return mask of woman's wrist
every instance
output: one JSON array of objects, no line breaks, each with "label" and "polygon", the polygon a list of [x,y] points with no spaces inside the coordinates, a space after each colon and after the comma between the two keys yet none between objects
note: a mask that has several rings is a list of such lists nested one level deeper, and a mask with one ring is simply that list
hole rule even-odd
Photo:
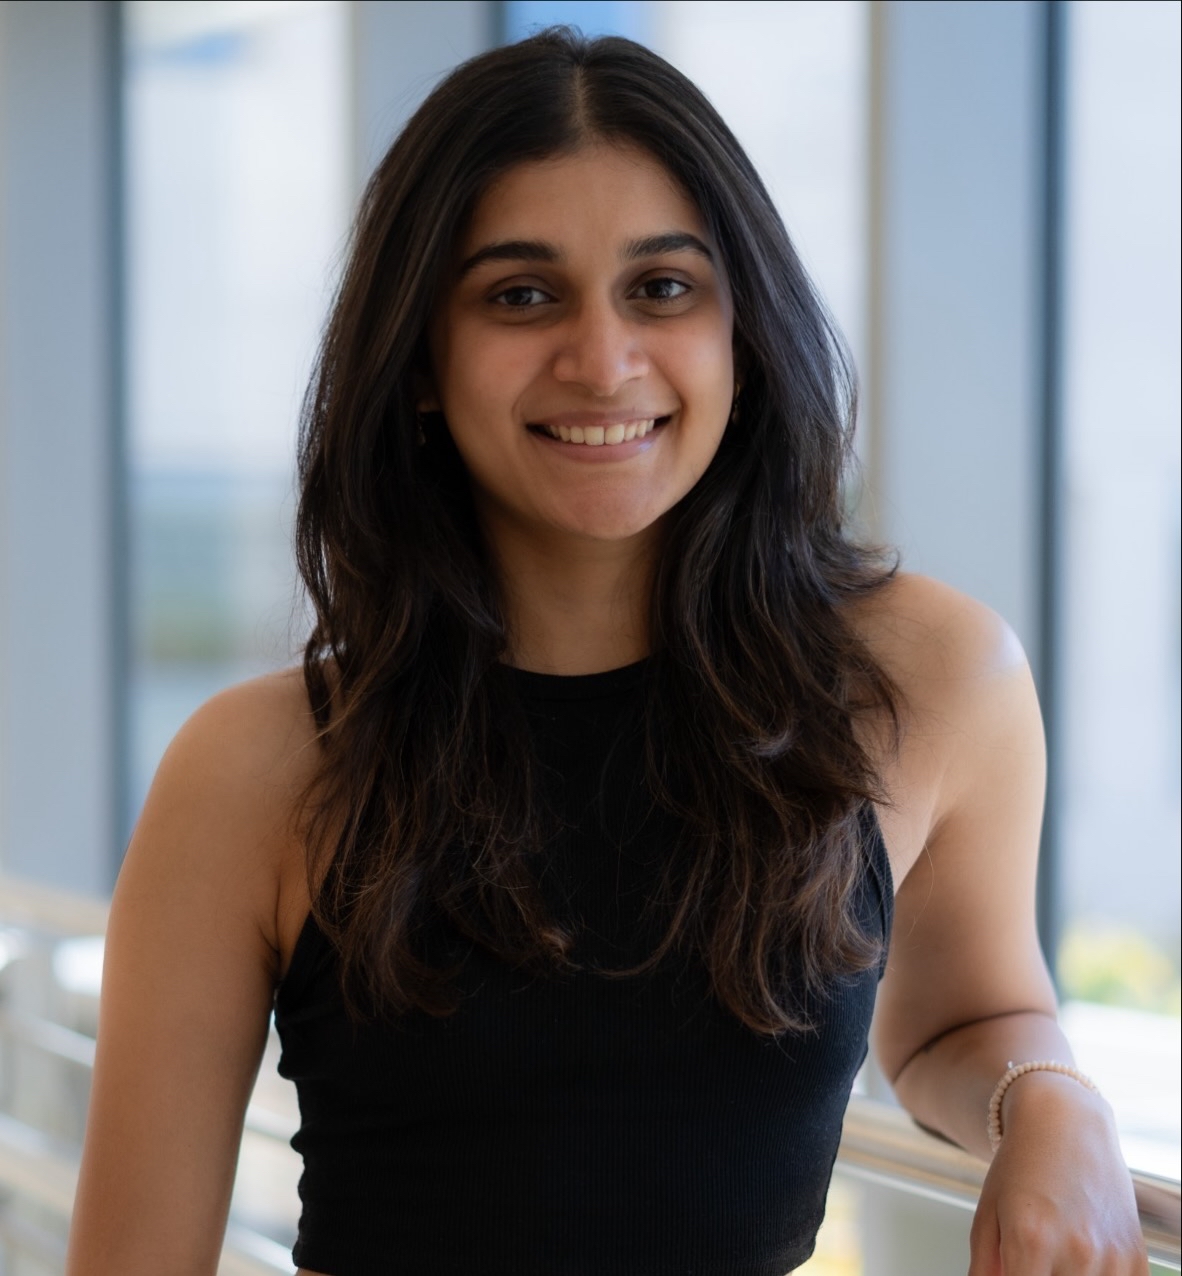
[{"label": "woman's wrist", "polygon": [[1111,1107],[1084,1073],[1066,1072],[1039,1069],[1022,1072],[1009,1082],[1001,1099],[996,1130],[1000,1137],[996,1143],[991,1137],[992,1150],[996,1151],[1008,1132],[1065,1121],[1087,1119],[1088,1113],[1114,1128],[1114,1119]]}]

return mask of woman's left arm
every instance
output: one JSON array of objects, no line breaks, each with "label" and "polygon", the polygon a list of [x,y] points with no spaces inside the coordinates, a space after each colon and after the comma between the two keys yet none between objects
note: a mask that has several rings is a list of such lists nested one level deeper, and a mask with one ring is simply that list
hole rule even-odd
[{"label": "woman's left arm", "polygon": [[[892,945],[875,1023],[876,1053],[901,1102],[921,1124],[990,1160],[987,1115],[993,1090],[1011,1065],[1037,1061],[1075,1062],[1057,1022],[1054,992],[1038,944],[1035,919],[1035,884],[1045,771],[1044,744],[1035,691],[1020,645],[991,611],[931,582],[913,582],[900,590],[903,607],[890,626],[901,688],[908,706],[908,728],[895,796],[905,803],[914,775],[926,809],[922,850],[906,869],[897,896]],[[972,1234],[971,1276],[1142,1276],[1147,1264],[1130,1177],[1122,1159],[1113,1115],[1105,1100],[1069,1075],[1037,1070],[1018,1077],[1005,1092],[1001,1113],[1003,1136],[984,1183]]]}]

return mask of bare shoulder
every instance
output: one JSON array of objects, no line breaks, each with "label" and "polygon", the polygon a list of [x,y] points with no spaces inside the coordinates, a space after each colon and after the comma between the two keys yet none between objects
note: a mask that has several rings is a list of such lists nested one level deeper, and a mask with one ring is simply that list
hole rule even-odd
[{"label": "bare shoulder", "polygon": [[1009,625],[990,608],[949,587],[919,576],[902,576],[864,607],[857,621],[874,653],[895,679],[903,701],[901,746],[882,768],[888,793],[879,813],[898,888],[889,968],[880,990],[876,1038],[883,1067],[893,1077],[920,1048],[955,1026],[1023,1010],[1053,1013],[1053,997],[1039,951],[1034,907],[1045,773],[1045,750],[1037,697],[1022,647]]},{"label": "bare shoulder", "polygon": [[299,669],[288,669],[231,687],[206,702],[185,722],[163,757],[135,831],[116,893],[116,906],[141,889],[151,894],[157,902],[178,890],[194,901],[214,890],[236,909],[249,909],[269,947],[281,950],[278,933],[291,881],[302,873],[302,855],[297,818],[301,798],[314,775],[318,751],[317,734]]},{"label": "bare shoulder", "polygon": [[298,764],[298,756],[313,743],[316,734],[300,669],[289,668],[229,687],[208,700],[185,722],[166,754],[163,766],[176,767],[178,754],[186,765],[200,762],[231,779],[245,763],[251,772],[272,775]]},{"label": "bare shoulder", "polygon": [[1009,625],[991,608],[952,587],[925,576],[901,573],[874,595],[858,605],[854,620],[875,653],[898,683],[906,699],[925,704],[960,685],[1005,676],[1027,667],[1023,647]]},{"label": "bare shoulder", "polygon": [[883,770],[892,802],[881,818],[898,880],[907,874],[942,821],[988,769],[995,769],[999,757],[1021,758],[1028,772],[1041,784],[1043,738],[1036,695],[1023,648],[1010,626],[990,607],[949,586],[920,575],[900,574],[880,591],[857,605],[853,622],[900,691],[902,739],[897,755],[884,756]]}]

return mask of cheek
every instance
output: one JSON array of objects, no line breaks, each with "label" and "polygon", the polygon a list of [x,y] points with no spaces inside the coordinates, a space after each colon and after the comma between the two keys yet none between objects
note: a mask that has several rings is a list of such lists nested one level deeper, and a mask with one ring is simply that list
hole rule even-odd
[{"label": "cheek", "polygon": [[439,362],[439,394],[444,413],[457,429],[463,429],[466,422],[498,423],[502,428],[514,419],[514,410],[521,396],[538,374],[538,357],[527,341],[498,339],[500,334],[485,332],[480,339],[465,343],[454,342]]},{"label": "cheek", "polygon": [[676,353],[676,364],[680,380],[689,403],[698,405],[704,418],[717,421],[720,431],[729,416],[734,393],[734,359],[728,332],[712,330],[698,334],[698,340],[682,343]]}]

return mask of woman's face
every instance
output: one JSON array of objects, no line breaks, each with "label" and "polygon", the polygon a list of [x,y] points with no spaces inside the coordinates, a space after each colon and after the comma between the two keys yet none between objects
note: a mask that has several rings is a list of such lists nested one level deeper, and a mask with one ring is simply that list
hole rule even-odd
[{"label": "woman's face", "polygon": [[718,253],[696,208],[664,168],[645,151],[625,146],[593,143],[572,154],[516,166],[494,182],[481,198],[460,244],[450,288],[431,328],[433,384],[421,407],[441,410],[470,475],[480,518],[491,538],[560,536],[622,541],[654,530],[662,517],[691,489],[714,457],[728,419],[735,390],[731,298]]}]

